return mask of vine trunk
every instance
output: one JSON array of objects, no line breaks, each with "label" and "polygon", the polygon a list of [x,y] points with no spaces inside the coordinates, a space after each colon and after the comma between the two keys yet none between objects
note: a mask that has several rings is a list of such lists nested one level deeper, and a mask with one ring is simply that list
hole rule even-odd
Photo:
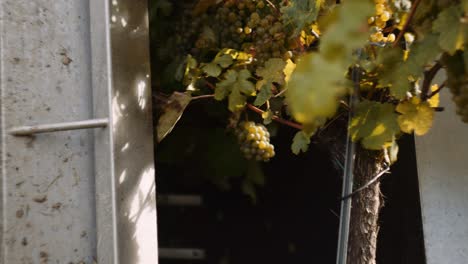
[{"label": "vine trunk", "polygon": [[[380,210],[383,205],[383,201],[380,188],[380,182],[377,181],[352,197],[352,204],[347,264],[376,264],[377,238],[379,230],[379,222],[378,224]],[[354,175],[354,183],[355,187],[359,187],[367,183],[382,170],[382,165],[379,160],[379,152],[366,150],[358,146],[356,153]]]}]

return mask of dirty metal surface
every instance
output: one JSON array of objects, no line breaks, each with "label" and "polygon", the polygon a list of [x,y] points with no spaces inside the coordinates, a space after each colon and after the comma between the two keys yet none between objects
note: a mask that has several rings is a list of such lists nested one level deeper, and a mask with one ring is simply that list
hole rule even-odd
[{"label": "dirty metal surface", "polygon": [[[1,240],[0,263],[157,263],[157,242],[150,88],[147,14],[146,1],[116,0],[72,0],[52,1],[0,0],[0,30],[1,153],[0,210]],[[33,137],[17,137],[7,134],[8,130],[15,127],[60,123],[109,118],[109,125],[105,128],[39,134]]]},{"label": "dirty metal surface", "polygon": [[15,137],[6,133],[11,127],[92,119],[91,61],[89,39],[89,1],[64,0],[60,1],[40,0],[0,0],[1,70],[0,74],[1,96],[1,137],[2,149],[1,176],[2,232],[1,263],[93,263],[96,256],[96,236],[94,186],[94,163],[92,131],[86,130],[44,134],[33,137]]}]

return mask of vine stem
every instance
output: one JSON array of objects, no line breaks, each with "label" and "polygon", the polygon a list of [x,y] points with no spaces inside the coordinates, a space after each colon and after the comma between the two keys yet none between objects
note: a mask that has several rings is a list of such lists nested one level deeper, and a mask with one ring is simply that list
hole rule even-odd
[{"label": "vine stem", "polygon": [[209,94],[207,95],[203,95],[192,97],[191,101],[192,100],[204,99],[209,98],[214,98],[215,95],[213,94]]},{"label": "vine stem", "polygon": [[430,87],[433,79],[438,72],[442,67],[442,65],[438,62],[435,63],[430,69],[424,72],[424,78],[421,91],[421,98],[422,100],[426,100],[428,99]]},{"label": "vine stem", "polygon": [[[279,123],[301,130],[303,129],[303,126],[297,123],[292,122],[281,118],[275,115],[273,115],[272,120],[273,120]],[[247,104],[247,107],[251,110],[259,114],[264,114],[262,113],[266,112],[258,108],[251,104]]]},{"label": "vine stem", "polygon": [[407,30],[416,12],[416,10],[421,1],[422,0],[415,0],[410,11],[408,18],[405,23],[402,29],[399,33],[396,39],[393,44],[393,47],[396,47],[404,34]]}]

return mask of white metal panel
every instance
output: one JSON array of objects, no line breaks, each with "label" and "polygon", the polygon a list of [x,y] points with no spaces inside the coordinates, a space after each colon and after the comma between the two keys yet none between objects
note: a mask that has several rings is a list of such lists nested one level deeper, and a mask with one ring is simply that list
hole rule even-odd
[{"label": "white metal panel", "polygon": [[6,133],[9,128],[21,126],[82,120],[92,118],[89,22],[89,8],[88,1],[66,0],[57,1],[43,0],[1,0],[0,12],[1,26],[1,97],[2,125],[1,130],[2,144],[2,196],[3,230],[1,263],[92,263],[96,255],[93,146],[92,131],[82,130],[38,135],[34,137],[15,137]]},{"label": "white metal panel", "polygon": [[98,255],[98,263],[158,264],[158,250],[156,224],[156,205],[153,133],[149,55],[149,37],[147,0],[94,0],[90,2],[91,18],[91,36],[94,102],[95,116],[99,118],[110,117],[109,130],[96,130],[95,136],[96,162],[96,192]]},{"label": "white metal panel", "polygon": [[461,122],[459,117],[455,115],[454,105],[450,98],[450,93],[446,89],[442,92],[441,101],[441,106],[445,107],[445,111],[436,114],[434,126],[426,136],[416,138],[416,146],[421,198],[422,213],[427,263],[432,264],[457,264],[468,263],[468,125]]}]

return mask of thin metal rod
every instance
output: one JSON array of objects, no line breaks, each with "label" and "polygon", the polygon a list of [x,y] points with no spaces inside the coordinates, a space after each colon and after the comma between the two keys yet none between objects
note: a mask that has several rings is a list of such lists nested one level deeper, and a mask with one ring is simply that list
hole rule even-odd
[{"label": "thin metal rod", "polygon": [[[349,230],[351,214],[351,205],[352,199],[344,199],[341,203],[338,244],[337,251],[337,257],[336,264],[347,264],[347,255],[349,235]],[[346,142],[346,150],[342,192],[342,197],[345,197],[351,193],[353,189],[353,175],[356,145],[351,139],[351,136],[348,130]],[[349,103],[350,111],[348,121],[348,128],[353,116],[353,110],[358,98],[357,94],[359,87],[359,72],[356,65],[352,71],[352,77],[355,85],[353,93],[349,96]]]},{"label": "thin metal rod", "polygon": [[202,204],[202,197],[198,195],[182,195],[168,194],[166,195],[158,195],[157,198],[157,202],[159,205],[172,206],[201,206]]},{"label": "thin metal rod", "polygon": [[107,126],[109,121],[106,117],[105,119],[95,119],[80,121],[70,122],[51,124],[47,124],[31,126],[27,126],[17,127],[10,130],[9,134],[16,136],[29,136],[40,133],[45,133],[52,132],[73,130],[94,128],[105,127]]},{"label": "thin metal rod", "polygon": [[201,260],[205,258],[205,251],[202,249],[192,249],[172,248],[158,248],[159,258],[164,259],[172,259],[191,260]]}]

